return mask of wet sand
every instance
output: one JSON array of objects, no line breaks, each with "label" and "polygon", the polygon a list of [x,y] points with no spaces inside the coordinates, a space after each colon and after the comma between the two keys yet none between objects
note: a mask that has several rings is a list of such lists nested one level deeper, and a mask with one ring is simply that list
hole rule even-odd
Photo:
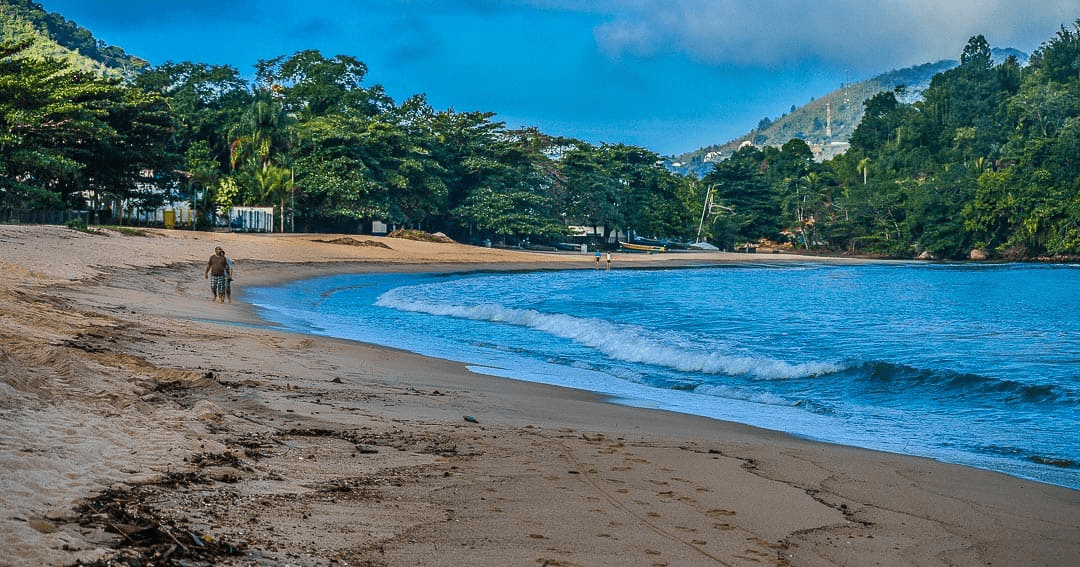
[{"label": "wet sand", "polygon": [[[347,341],[306,336],[264,328],[244,301],[244,287],[341,272],[370,271],[593,268],[590,255],[523,252],[356,236],[357,246],[320,242],[336,235],[245,235],[152,230],[144,236],[80,233],[60,227],[0,226],[0,471],[1,565],[70,565],[126,557],[166,564],[269,565],[806,565],[1072,565],[1080,561],[1080,492],[924,459],[811,442],[779,433],[697,417],[614,405],[593,394],[470,373],[463,365]],[[741,261],[814,261],[782,255],[690,254],[614,255],[614,268]],[[213,304],[202,269],[216,245],[222,246],[237,267],[233,303]]]}]

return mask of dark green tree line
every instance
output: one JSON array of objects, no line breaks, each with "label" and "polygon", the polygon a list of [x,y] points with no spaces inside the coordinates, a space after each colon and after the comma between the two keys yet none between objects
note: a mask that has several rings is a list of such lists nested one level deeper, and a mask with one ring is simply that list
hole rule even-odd
[{"label": "dark green tree line", "polygon": [[893,93],[881,93],[866,102],[866,114],[851,138],[851,150],[829,163],[844,189],[838,203],[853,219],[847,231],[848,247],[864,252],[910,257],[925,251],[938,258],[963,258],[975,247],[1010,258],[1046,254],[1080,254],[1080,218],[1076,216],[1080,179],[1076,157],[1080,144],[1075,131],[1080,119],[1080,21],[1073,30],[1063,28],[1034,54],[1026,67],[1011,58],[996,66],[991,61],[989,46],[980,35],[969,40],[959,66],[936,76],[920,102],[901,104]]},{"label": "dark green tree line", "polygon": [[173,119],[163,98],[114,79],[75,69],[60,60],[28,56],[29,43],[0,45],[0,204],[7,208],[45,208],[65,205],[76,208],[98,205],[104,199],[115,199],[131,206],[153,206],[160,198],[176,159],[165,142],[173,133]]},{"label": "dark green tree line", "polygon": [[[442,232],[462,240],[515,242],[562,238],[574,224],[600,228],[607,240],[615,231],[657,238],[694,238],[699,233],[725,249],[763,240],[785,242],[804,250],[838,250],[905,257],[926,253],[941,258],[960,258],[976,247],[1001,255],[1080,254],[1080,22],[1049,39],[1024,66],[1013,58],[995,66],[987,40],[973,36],[964,49],[959,66],[936,75],[920,100],[908,104],[900,91],[880,93],[865,102],[866,113],[850,139],[850,151],[826,163],[815,162],[809,145],[797,139],[778,147],[745,147],[699,180],[670,173],[657,153],[624,144],[593,144],[547,135],[535,129],[510,130],[488,111],[433,110],[421,94],[396,103],[377,85],[366,85],[367,65],[350,55],[327,57],[311,49],[257,63],[251,84],[231,67],[182,62],[109,77],[89,65],[72,65],[31,47],[38,41],[26,21],[87,47],[93,39],[65,20],[42,16],[34,2],[8,2],[20,10],[19,34],[0,48],[0,206],[7,208],[151,208],[166,199],[189,199],[208,222],[214,212],[238,205],[275,206],[278,229],[359,231],[370,222]],[[100,58],[115,59],[123,53],[95,43]]]}]

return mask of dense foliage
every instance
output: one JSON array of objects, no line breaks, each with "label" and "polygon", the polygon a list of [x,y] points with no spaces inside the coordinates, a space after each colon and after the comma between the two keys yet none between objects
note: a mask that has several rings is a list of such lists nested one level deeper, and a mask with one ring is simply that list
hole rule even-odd
[{"label": "dense foliage", "polygon": [[168,172],[173,162],[164,142],[174,127],[165,99],[114,79],[76,70],[57,60],[21,57],[28,44],[0,44],[0,206],[20,208],[50,207],[90,202],[139,200],[149,207],[164,198],[159,191],[151,191],[143,181],[150,171]]},{"label": "dense foliage", "polygon": [[[486,112],[435,111],[420,94],[398,104],[378,86],[365,85],[367,67],[354,57],[307,51],[258,62],[250,84],[232,67],[183,62],[142,69],[128,79],[92,71],[35,47],[51,41],[11,16],[11,5],[33,21],[36,3],[8,1],[1,5],[6,38],[0,46],[0,208],[152,209],[168,199],[188,200],[207,221],[211,212],[239,205],[275,206],[278,230],[361,231],[372,222],[442,232],[463,241],[561,240],[575,226],[598,227],[606,237],[616,230],[657,238],[693,239],[699,235],[727,249],[766,239],[810,250],[835,250],[909,257],[923,252],[942,258],[965,256],[974,247],[1000,254],[1080,254],[1080,30],[1062,30],[1039,49],[1026,67],[1011,59],[995,66],[982,36],[970,39],[959,66],[936,75],[920,101],[907,103],[900,92],[882,92],[865,101],[865,115],[850,137],[851,150],[827,163],[817,163],[805,141],[794,139],[780,147],[744,147],[700,179],[671,173],[657,154],[643,148],[554,137],[533,129],[511,130]],[[115,59],[124,53],[93,42],[59,17],[49,25]]]},{"label": "dense foliage", "polygon": [[781,149],[745,147],[729,160],[718,164],[704,179],[735,214],[717,217],[711,230],[718,240],[731,243],[762,238],[793,238],[798,246],[906,257],[924,254],[939,258],[963,258],[974,248],[1005,257],[1080,254],[1080,21],[1071,30],[1063,28],[1037,51],[1025,67],[1013,58],[994,66],[989,46],[982,36],[973,37],[965,47],[959,67],[937,74],[919,102],[903,103],[902,90],[880,93],[865,101],[865,114],[850,138],[851,149],[826,164],[812,163],[804,151],[790,143]]},{"label": "dense foliage", "polygon": [[[667,172],[657,154],[638,148],[590,144],[548,136],[534,129],[509,130],[488,112],[435,111],[420,94],[397,104],[378,86],[365,86],[366,65],[351,56],[326,57],[312,50],[258,62],[250,85],[235,68],[188,62],[163,64],[123,81],[76,70],[77,65],[40,49],[47,38],[24,32],[1,44],[0,70],[0,208],[101,208],[152,209],[167,199],[190,201],[206,223],[212,211],[239,205],[275,206],[278,230],[361,231],[372,221],[445,233],[462,240],[517,243],[527,240],[560,239],[576,224],[658,235],[688,236],[693,200],[682,198],[694,180]],[[566,182],[584,176],[573,165],[579,161],[558,159],[564,152],[587,162],[590,174],[608,181],[594,186]],[[71,31],[63,19],[30,12],[34,21],[50,21],[52,28]],[[5,19],[5,27],[26,30],[25,20]],[[21,18],[33,2],[8,2],[17,8]]]},{"label": "dense foliage", "polygon": [[[39,4],[30,0],[3,0],[0,5],[3,27],[3,39],[21,38],[35,33],[45,37],[32,48],[63,60],[82,70],[91,68],[114,75],[129,78],[150,67],[147,61],[129,55],[120,48],[95,39],[89,31],[66,19],[59,14],[46,12]],[[73,53],[82,54],[72,58]]]}]

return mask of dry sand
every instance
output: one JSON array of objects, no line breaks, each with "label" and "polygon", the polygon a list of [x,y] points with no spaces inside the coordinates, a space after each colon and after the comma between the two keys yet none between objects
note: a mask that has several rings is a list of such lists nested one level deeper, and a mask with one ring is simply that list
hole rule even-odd
[{"label": "dry sand", "polygon": [[[2,565],[445,565],[536,566],[659,565],[878,565],[1080,565],[1080,492],[934,461],[811,442],[741,425],[611,404],[589,393],[472,374],[461,365],[356,343],[297,335],[261,327],[244,301],[244,286],[345,271],[593,267],[588,255],[528,253],[370,237],[354,238],[387,247],[329,244],[326,236],[285,236],[149,231],[146,236],[80,233],[60,227],[0,226],[0,533]],[[236,262],[234,304],[212,304],[202,267],[217,244]],[[615,266],[736,261],[747,256],[708,254],[615,256]],[[786,261],[780,254],[753,260]]]}]

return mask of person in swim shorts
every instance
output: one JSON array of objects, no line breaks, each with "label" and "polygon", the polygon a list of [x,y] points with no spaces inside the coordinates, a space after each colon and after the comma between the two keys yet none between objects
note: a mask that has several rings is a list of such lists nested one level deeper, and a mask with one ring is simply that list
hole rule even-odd
[{"label": "person in swim shorts", "polygon": [[231,276],[231,268],[222,248],[220,246],[215,248],[215,254],[209,258],[203,277],[210,279],[210,285],[213,296],[212,301],[225,302]]}]

